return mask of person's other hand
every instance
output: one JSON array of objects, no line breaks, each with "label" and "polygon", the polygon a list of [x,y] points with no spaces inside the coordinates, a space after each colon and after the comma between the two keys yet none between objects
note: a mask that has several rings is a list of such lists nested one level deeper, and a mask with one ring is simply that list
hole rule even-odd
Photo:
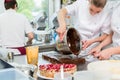
[{"label": "person's other hand", "polygon": [[98,46],[94,48],[90,50],[91,51],[87,54],[91,54],[95,57],[97,57],[97,56],[101,50],[101,47]]},{"label": "person's other hand", "polygon": [[106,49],[104,50],[103,50],[97,54],[96,54],[95,58],[96,57],[101,60],[108,60],[112,55],[112,51],[110,49]]},{"label": "person's other hand", "polygon": [[28,46],[32,44],[32,41],[27,41],[27,44]]},{"label": "person's other hand", "polygon": [[65,35],[66,29],[65,27],[60,27],[56,29],[56,31],[58,34],[60,38],[60,41],[62,41]]},{"label": "person's other hand", "polygon": [[82,49],[84,50],[93,43],[93,42],[92,38],[91,40],[83,40],[82,43]]}]

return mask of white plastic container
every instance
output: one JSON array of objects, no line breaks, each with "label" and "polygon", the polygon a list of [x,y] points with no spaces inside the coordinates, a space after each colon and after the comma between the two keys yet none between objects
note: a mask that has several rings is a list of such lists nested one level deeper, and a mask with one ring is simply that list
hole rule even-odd
[{"label": "white plastic container", "polygon": [[14,68],[8,68],[10,69],[6,69],[0,70],[0,80],[31,80],[28,78],[30,77],[26,75],[20,71]]},{"label": "white plastic container", "polygon": [[74,75],[74,80],[111,80],[111,74],[107,72],[99,71],[77,71],[79,72],[75,72]]}]

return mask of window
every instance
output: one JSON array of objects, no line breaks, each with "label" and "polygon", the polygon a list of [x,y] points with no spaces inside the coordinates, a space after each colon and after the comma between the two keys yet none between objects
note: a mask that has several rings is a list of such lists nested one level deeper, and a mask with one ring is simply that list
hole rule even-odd
[{"label": "window", "polygon": [[47,0],[17,0],[18,4],[18,8],[17,12],[20,13],[24,14],[30,21],[33,26],[35,26],[37,23],[37,29],[46,29],[44,28],[48,26],[45,26],[49,23],[47,22],[46,22],[48,18],[48,14],[49,12],[48,13],[49,9],[48,11],[49,7],[48,9],[49,5],[48,6],[49,1]]}]

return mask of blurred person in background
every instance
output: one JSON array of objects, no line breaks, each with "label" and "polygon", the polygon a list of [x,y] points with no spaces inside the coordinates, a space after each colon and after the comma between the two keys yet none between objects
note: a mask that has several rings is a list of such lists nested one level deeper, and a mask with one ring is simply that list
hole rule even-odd
[{"label": "blurred person in background", "polygon": [[[32,44],[32,40],[34,37],[32,26],[30,24],[27,18],[23,15],[16,12],[17,8],[17,4],[16,0],[5,0],[4,4],[5,6],[6,11],[0,15],[0,46],[3,47],[14,49],[18,49],[22,55],[25,54],[26,54],[25,45],[25,44],[29,45]],[[28,39],[27,44],[25,41],[25,34],[27,34]]]},{"label": "blurred person in background", "polygon": [[61,41],[63,40],[66,30],[66,21],[65,19],[66,15],[75,16],[74,18],[75,22],[75,23],[74,27],[79,31],[80,37],[82,44],[82,49],[84,50],[83,53],[86,54],[94,47],[96,46],[109,35],[111,31],[110,28],[111,11],[111,9],[107,7],[108,2],[106,1],[108,0],[78,0],[73,3],[74,4],[69,5],[64,8],[63,8],[59,11],[58,16],[59,28],[56,29],[58,30],[56,30],[59,36]]}]

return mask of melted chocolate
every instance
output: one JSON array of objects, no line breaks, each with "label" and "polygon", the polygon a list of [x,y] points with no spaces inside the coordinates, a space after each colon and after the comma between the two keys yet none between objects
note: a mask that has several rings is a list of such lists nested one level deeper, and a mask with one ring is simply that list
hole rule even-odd
[{"label": "melted chocolate", "polygon": [[71,64],[75,64],[79,65],[80,64],[85,64],[86,61],[85,58],[75,58],[60,56],[62,57],[57,56],[59,57],[54,58],[47,55],[42,55],[42,58],[54,64],[59,63]]},{"label": "melted chocolate", "polygon": [[72,28],[73,29],[69,29],[67,33],[67,43],[70,49],[73,54],[78,55],[80,51],[80,37],[76,30]]},{"label": "melted chocolate", "polygon": [[71,63],[74,64],[84,64],[85,63],[85,59],[83,58],[77,58],[73,59],[69,58],[62,58],[58,60],[62,63],[71,64]]}]

